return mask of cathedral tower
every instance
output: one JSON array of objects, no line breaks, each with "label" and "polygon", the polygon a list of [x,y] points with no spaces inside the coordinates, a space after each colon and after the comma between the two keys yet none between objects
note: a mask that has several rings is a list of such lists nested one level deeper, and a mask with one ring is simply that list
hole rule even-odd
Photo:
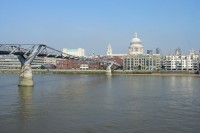
[{"label": "cathedral tower", "polygon": [[111,56],[112,54],[112,48],[110,42],[107,49],[107,56]]}]

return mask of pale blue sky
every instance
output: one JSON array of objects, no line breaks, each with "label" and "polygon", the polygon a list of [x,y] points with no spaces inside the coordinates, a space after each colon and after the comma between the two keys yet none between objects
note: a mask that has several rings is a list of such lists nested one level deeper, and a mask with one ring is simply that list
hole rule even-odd
[{"label": "pale blue sky", "polygon": [[113,49],[113,53],[127,53],[130,42],[135,32],[137,32],[139,37],[142,41],[146,53],[146,49],[151,49],[155,52],[156,47],[160,47],[163,53],[168,53],[178,47],[182,49],[183,52],[187,52],[192,49],[196,50],[200,50],[200,0],[0,0],[0,43],[43,43],[60,50],[63,48],[76,48],[80,47],[85,49],[87,54],[105,54],[109,41],[111,44]]}]

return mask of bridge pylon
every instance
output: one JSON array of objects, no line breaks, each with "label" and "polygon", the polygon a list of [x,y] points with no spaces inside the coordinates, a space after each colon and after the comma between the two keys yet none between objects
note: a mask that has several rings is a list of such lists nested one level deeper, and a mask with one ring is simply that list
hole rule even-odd
[{"label": "bridge pylon", "polygon": [[112,74],[112,69],[111,68],[114,63],[115,62],[111,62],[111,64],[107,66],[106,71],[106,75],[111,76]]},{"label": "bridge pylon", "polygon": [[31,64],[33,60],[37,55],[40,51],[43,45],[34,45],[33,48],[33,50],[28,57],[26,57],[23,55],[17,55],[18,58],[21,64],[21,67],[19,79],[19,84],[17,85],[22,86],[34,86],[32,73]]}]

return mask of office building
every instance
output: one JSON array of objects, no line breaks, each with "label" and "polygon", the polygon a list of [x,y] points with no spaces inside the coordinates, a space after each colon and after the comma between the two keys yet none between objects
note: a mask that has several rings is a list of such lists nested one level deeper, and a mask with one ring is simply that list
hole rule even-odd
[{"label": "office building", "polygon": [[175,55],[179,56],[180,54],[181,56],[181,49],[179,48],[178,47],[175,51]]},{"label": "office building", "polygon": [[153,54],[153,51],[151,50],[147,50],[147,54]]},{"label": "office building", "polygon": [[85,49],[82,48],[72,49],[63,48],[63,53],[69,54],[75,56],[84,57],[85,55]]},{"label": "office building", "polygon": [[156,48],[156,54],[161,54],[161,49],[160,48]]}]

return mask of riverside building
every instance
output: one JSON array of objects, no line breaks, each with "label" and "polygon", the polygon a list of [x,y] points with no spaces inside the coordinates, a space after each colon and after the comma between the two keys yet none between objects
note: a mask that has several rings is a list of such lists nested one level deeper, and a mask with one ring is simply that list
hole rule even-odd
[{"label": "riverside building", "polygon": [[179,49],[178,51],[176,48],[175,55],[168,55],[164,57],[164,61],[163,63],[165,64],[163,64],[165,68],[165,70],[199,70],[199,54],[197,53],[193,50],[188,53],[190,54],[183,55],[179,54],[181,53]]},{"label": "riverside building", "polygon": [[18,69],[22,66],[21,65],[17,57],[18,56],[12,55],[0,55],[0,69]]},{"label": "riverside building", "polygon": [[82,48],[72,49],[63,48],[63,53],[64,53],[75,56],[84,57],[85,55],[85,49]]},{"label": "riverside building", "polygon": [[131,39],[129,50],[127,55],[123,57],[123,69],[126,70],[159,70],[161,66],[160,59],[160,54],[154,54],[152,53],[148,54],[144,54],[144,49],[141,41],[138,37],[137,33],[135,33],[135,34],[132,40]]},{"label": "riverside building", "polygon": [[[21,67],[21,65],[16,55],[0,55],[0,69],[20,69]],[[44,64],[44,58],[38,57],[36,57],[31,64],[31,67],[35,69],[40,68],[42,67],[40,66]]]}]

